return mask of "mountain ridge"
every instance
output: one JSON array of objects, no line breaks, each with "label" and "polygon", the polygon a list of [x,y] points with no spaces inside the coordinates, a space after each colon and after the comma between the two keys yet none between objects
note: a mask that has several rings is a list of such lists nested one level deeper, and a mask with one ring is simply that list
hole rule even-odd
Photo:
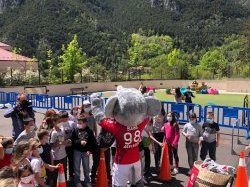
[{"label": "mountain ridge", "polygon": [[[60,53],[61,45],[69,42],[74,34],[78,35],[80,45],[89,56],[98,56],[101,62],[108,65],[110,60],[116,60],[126,55],[127,47],[128,49],[131,34],[140,31],[147,35],[169,35],[175,39],[175,46],[179,47],[186,51],[190,51],[198,49],[207,48],[221,44],[224,37],[231,34],[240,34],[246,20],[249,16],[249,8],[241,5],[232,0],[191,0],[189,1],[183,0],[84,0],[13,0],[6,4],[7,0],[0,0],[0,5],[4,4],[2,10],[6,10],[0,16],[0,39],[4,42],[22,49],[24,54],[30,56],[38,56],[37,52],[41,45],[45,45],[56,53]],[[114,57],[114,51],[118,54]]]}]

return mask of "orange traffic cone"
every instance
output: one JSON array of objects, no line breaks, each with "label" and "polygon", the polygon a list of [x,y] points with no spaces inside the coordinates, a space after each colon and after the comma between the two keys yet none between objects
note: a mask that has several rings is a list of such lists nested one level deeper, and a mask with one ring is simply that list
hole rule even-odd
[{"label": "orange traffic cone", "polygon": [[57,181],[57,187],[67,187],[65,177],[64,171],[64,167],[63,164],[59,164],[58,174]]},{"label": "orange traffic cone", "polygon": [[105,157],[103,149],[102,151],[101,149],[100,158],[99,164],[97,177],[96,182],[96,187],[105,187],[103,186],[107,187],[108,185],[108,181],[107,177],[106,168]]},{"label": "orange traffic cone", "polygon": [[171,180],[171,176],[170,167],[169,160],[168,145],[166,144],[164,144],[163,148],[163,152],[161,162],[161,168],[160,172],[159,179],[165,181],[169,181]]},{"label": "orange traffic cone", "polygon": [[245,159],[244,151],[241,151],[240,154],[239,164],[237,170],[236,180],[235,187],[248,187],[248,179],[246,166]]}]

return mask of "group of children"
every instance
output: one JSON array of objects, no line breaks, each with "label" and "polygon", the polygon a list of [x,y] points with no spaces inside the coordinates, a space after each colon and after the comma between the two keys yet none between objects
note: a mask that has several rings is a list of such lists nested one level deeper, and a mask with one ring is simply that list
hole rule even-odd
[{"label": "group of children", "polygon": [[69,180],[74,181],[76,187],[81,187],[80,172],[81,160],[84,173],[84,181],[86,186],[92,186],[90,182],[95,183],[94,179],[90,180],[89,172],[90,168],[89,160],[90,154],[97,157],[96,126],[95,120],[91,113],[91,105],[89,101],[84,101],[83,107],[73,107],[69,115],[67,111],[61,111],[57,113],[51,109],[46,112],[42,124],[38,127],[36,127],[34,119],[28,116],[23,119],[23,131],[19,134],[14,139],[6,137],[0,137],[0,178],[11,169],[13,173],[14,177],[15,186],[22,187],[30,187],[37,186],[41,187],[56,186],[59,164],[63,164],[65,176],[67,180],[67,173],[69,173]]},{"label": "group of children", "polygon": [[[42,186],[40,187],[56,186],[59,164],[63,164],[66,179],[73,181],[76,187],[81,187],[80,173],[81,161],[84,174],[84,179],[85,185],[89,187],[95,184],[96,173],[98,167],[101,147],[98,144],[98,136],[96,123],[91,111],[91,106],[90,102],[86,100],[81,107],[73,107],[69,114],[65,111],[57,112],[51,109],[46,112],[45,117],[41,125],[37,128],[33,118],[27,117],[23,119],[24,128],[14,141],[12,138],[1,138],[0,147],[0,180],[8,172],[10,176],[10,167],[15,182],[18,187],[25,187]],[[219,144],[219,126],[214,120],[214,113],[208,112],[206,121],[201,126],[197,121],[197,117],[195,113],[189,114],[190,122],[185,124],[181,133],[177,118],[175,113],[171,112],[166,114],[163,105],[161,111],[158,115],[151,119],[147,126],[143,130],[141,136],[141,142],[139,146],[141,162],[144,171],[138,175],[143,177],[145,184],[151,176],[150,165],[151,167],[150,152],[153,151],[155,160],[156,171],[159,172],[161,155],[161,150],[164,142],[168,145],[170,163],[172,173],[176,175],[179,171],[179,166],[178,145],[181,134],[186,138],[186,149],[190,170],[197,159],[198,161],[199,146],[201,146],[200,155],[200,159],[204,161],[208,153],[211,159],[216,160],[216,148]],[[105,157],[106,161],[108,178],[111,179],[110,162],[111,152],[108,147],[105,151]],[[92,168],[90,170],[90,159],[91,155],[93,160]]]}]

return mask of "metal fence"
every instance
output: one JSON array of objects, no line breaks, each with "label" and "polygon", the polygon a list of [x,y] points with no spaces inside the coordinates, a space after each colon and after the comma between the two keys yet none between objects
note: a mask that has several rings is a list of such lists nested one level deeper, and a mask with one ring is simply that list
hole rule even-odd
[{"label": "metal fence", "polygon": [[[250,108],[221,106],[215,105],[210,105],[202,106],[197,104],[187,103],[183,103],[167,102],[162,102],[164,108],[166,112],[173,112],[176,114],[178,122],[185,123],[189,122],[189,114],[193,112],[197,114],[197,121],[200,123],[206,121],[207,115],[210,111],[214,113],[214,121],[218,123],[221,127],[233,128],[233,124],[238,123],[238,128],[246,130],[246,139],[250,138],[249,131],[250,133]],[[72,107],[82,105],[84,100],[90,100],[90,96],[52,96],[45,94],[29,94],[28,97],[34,108],[50,109],[51,108],[59,110],[70,110]],[[16,104],[16,99],[18,94],[14,92],[0,92],[0,103],[4,107],[6,107],[6,104],[10,104],[12,106]],[[106,104],[107,98],[103,98],[103,104]]]}]

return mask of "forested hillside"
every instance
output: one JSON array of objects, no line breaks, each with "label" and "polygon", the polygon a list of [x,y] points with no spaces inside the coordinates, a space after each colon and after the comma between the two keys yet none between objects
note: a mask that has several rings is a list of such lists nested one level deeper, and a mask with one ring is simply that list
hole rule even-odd
[{"label": "forested hillside", "polygon": [[[247,34],[249,21],[249,5],[246,0],[242,4],[237,1],[231,0],[119,0],[16,0],[12,3],[6,4],[6,0],[0,0],[0,7],[3,12],[0,16],[0,41],[5,42],[22,50],[22,54],[37,58],[43,71],[45,71],[52,65],[48,63],[48,58],[52,59],[52,63],[55,67],[60,61],[59,56],[63,54],[62,45],[67,45],[72,39],[75,34],[78,36],[79,47],[85,52],[88,59],[87,65],[98,65],[107,70],[128,68],[130,66],[141,65],[140,60],[132,63],[131,56],[131,46],[133,48],[132,33],[147,37],[159,36],[163,35],[171,38],[172,42],[170,50],[162,53],[166,57],[173,49],[177,49],[183,53],[188,54],[188,62],[191,66],[200,64],[202,56],[204,53],[212,48],[221,47],[225,44],[226,38],[232,38],[226,40],[248,40]],[[192,72],[186,72],[186,76],[179,78],[187,78]],[[48,49],[53,53],[48,57]]]}]

